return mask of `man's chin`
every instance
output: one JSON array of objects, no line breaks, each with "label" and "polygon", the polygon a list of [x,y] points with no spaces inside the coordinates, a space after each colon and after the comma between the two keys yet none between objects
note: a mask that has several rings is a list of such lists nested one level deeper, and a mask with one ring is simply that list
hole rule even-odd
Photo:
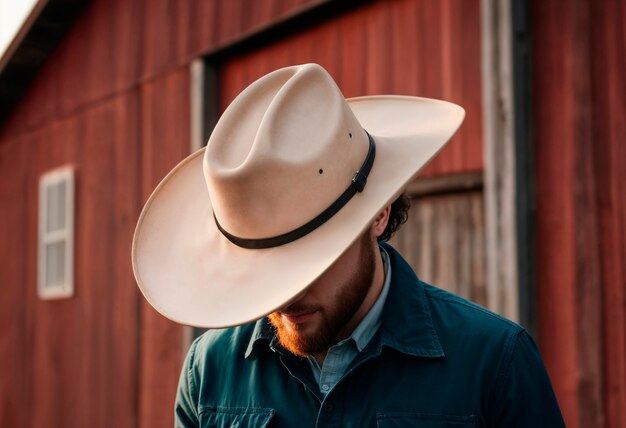
[{"label": "man's chin", "polygon": [[315,354],[323,351],[328,348],[327,340],[320,333],[321,329],[315,325],[312,321],[295,324],[283,319],[279,314],[272,314],[269,319],[276,330],[278,341],[285,349],[294,354],[300,356],[306,356]]},{"label": "man's chin", "polygon": [[314,339],[308,334],[290,327],[283,327],[282,329],[278,330],[277,335],[279,341],[284,348],[294,354],[300,356],[307,356],[319,352],[318,347],[313,345]]}]

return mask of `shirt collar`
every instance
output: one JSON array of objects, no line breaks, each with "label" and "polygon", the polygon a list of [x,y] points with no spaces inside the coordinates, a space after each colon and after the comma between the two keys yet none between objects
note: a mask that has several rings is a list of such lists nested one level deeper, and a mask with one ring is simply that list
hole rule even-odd
[{"label": "shirt collar", "polygon": [[427,295],[424,286],[412,269],[396,250],[386,243],[380,244],[388,253],[393,274],[388,298],[383,311],[380,338],[380,346],[387,346],[405,354],[422,357],[437,358],[445,356],[436,330],[432,318]]},{"label": "shirt collar", "polygon": [[[380,332],[378,344],[378,352],[384,345],[406,354],[420,357],[435,358],[444,357],[444,353],[433,323],[424,286],[404,259],[389,244],[381,243],[381,252],[388,256],[389,268],[385,267],[386,274],[384,288],[374,306],[380,304]],[[257,321],[245,354],[246,358],[250,357],[259,342],[276,342],[274,329],[266,317]],[[360,351],[367,343],[360,339],[355,339]]]},{"label": "shirt collar", "polygon": [[359,352],[361,352],[372,338],[378,329],[381,323],[381,316],[389,290],[391,281],[391,269],[389,261],[389,256],[384,248],[379,247],[382,258],[384,270],[384,280],[383,287],[380,294],[374,304],[355,329],[349,338],[353,340]]},{"label": "shirt collar", "polygon": [[254,329],[245,354],[245,358],[249,358],[254,350],[258,342],[265,341],[271,341],[275,335],[274,329],[269,322],[268,318],[264,317],[256,322]]}]

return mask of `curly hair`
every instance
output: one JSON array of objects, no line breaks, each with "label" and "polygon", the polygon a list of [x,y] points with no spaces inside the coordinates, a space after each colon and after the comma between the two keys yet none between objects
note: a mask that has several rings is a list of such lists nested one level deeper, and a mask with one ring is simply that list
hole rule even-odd
[{"label": "curly hair", "polygon": [[411,205],[410,198],[403,192],[391,205],[388,224],[382,234],[378,238],[379,240],[388,241],[399,228],[403,224],[408,220],[408,211]]}]

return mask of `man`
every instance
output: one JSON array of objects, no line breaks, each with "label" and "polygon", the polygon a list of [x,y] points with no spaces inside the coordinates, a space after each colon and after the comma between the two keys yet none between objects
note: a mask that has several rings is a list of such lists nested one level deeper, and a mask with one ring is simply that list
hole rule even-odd
[{"label": "man", "polygon": [[213,328],[193,343],[182,369],[176,405],[176,425],[183,427],[367,427],[564,427],[547,374],[532,339],[521,327],[467,301],[421,282],[395,249],[384,243],[406,218],[407,198],[397,196],[454,133],[465,115],[460,107],[441,101],[411,97],[381,96],[345,99],[327,72],[314,64],[279,69],[253,83],[232,102],[218,123],[205,150],[190,156],[170,172],[149,199],[138,223],[133,245],[133,265],[138,284],[149,302],[165,316],[182,323]]}]

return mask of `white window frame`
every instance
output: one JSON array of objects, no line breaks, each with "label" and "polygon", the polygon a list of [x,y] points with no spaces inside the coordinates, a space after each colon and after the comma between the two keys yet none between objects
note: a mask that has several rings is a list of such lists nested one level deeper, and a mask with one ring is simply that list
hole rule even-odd
[{"label": "white window frame", "polygon": [[[39,223],[38,246],[38,282],[37,291],[40,299],[56,299],[72,297],[74,293],[74,211],[75,183],[75,171],[73,166],[65,166],[48,172],[40,177],[39,186]],[[64,204],[64,228],[52,231],[47,231],[47,221],[50,209],[50,201],[48,201],[48,190],[50,186],[57,185],[64,181],[66,186],[65,200],[59,202]],[[65,281],[55,284],[47,284],[47,245],[60,242],[65,242],[64,267]]]}]

